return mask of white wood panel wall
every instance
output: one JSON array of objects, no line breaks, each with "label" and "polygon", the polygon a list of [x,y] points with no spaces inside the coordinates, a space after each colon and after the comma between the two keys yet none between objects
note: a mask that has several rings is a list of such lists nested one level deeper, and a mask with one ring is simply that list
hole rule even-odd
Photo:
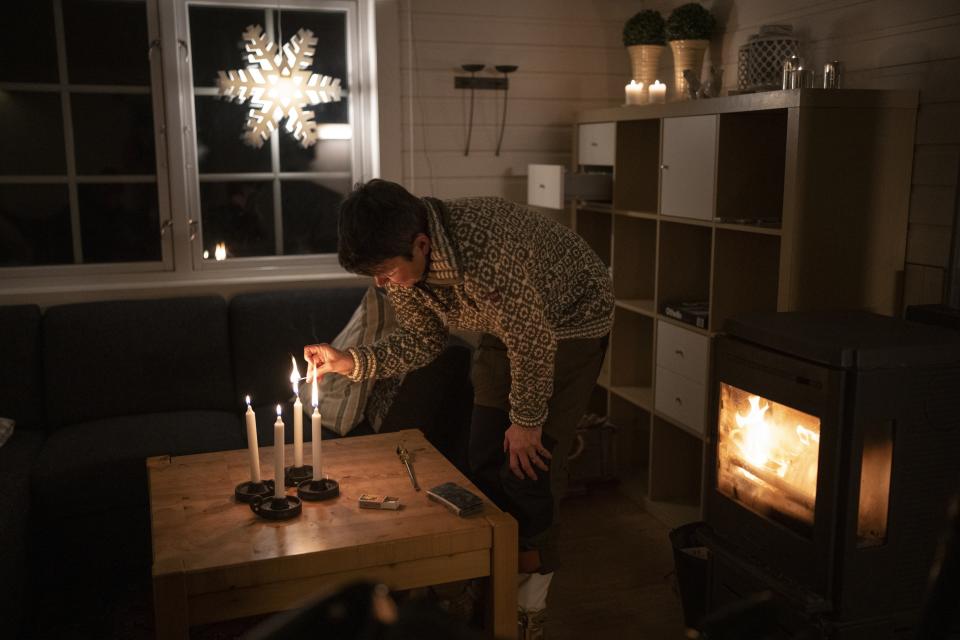
[{"label": "white wood panel wall", "polygon": [[[526,202],[526,165],[533,163],[567,164],[570,158],[572,121],[579,110],[607,106],[623,97],[623,86],[629,79],[629,61],[621,43],[622,22],[640,8],[636,0],[402,0],[400,5],[402,144],[403,183],[416,194],[443,197],[495,195]],[[503,104],[501,91],[476,91],[470,156],[464,156],[470,91],[454,89],[454,76],[468,74],[460,69],[460,64],[481,63],[488,67],[477,76],[495,77],[494,64],[518,64],[519,70],[511,75],[506,128],[500,157],[494,154]]]},{"label": "white wood panel wall", "polygon": [[[629,61],[620,41],[624,19],[642,8],[655,8],[665,15],[684,0],[401,0],[399,12],[403,183],[414,192],[445,197],[494,194],[525,202],[527,163],[568,163],[573,116],[579,110],[623,102],[623,86],[629,79]],[[818,68],[827,60],[839,59],[845,63],[845,88],[920,89],[921,106],[918,116],[909,229],[906,239],[905,303],[939,302],[947,268],[960,169],[960,3],[956,0],[704,0],[721,24],[709,56],[723,68],[725,88],[736,88],[737,49],[764,24],[792,24],[804,42],[804,56]],[[506,129],[501,157],[494,156],[502,98],[500,92],[477,92],[471,156],[463,157],[469,92],[452,88],[463,63],[516,64],[521,69],[512,75]],[[672,59],[668,52],[662,60],[661,77],[671,78]]]}]

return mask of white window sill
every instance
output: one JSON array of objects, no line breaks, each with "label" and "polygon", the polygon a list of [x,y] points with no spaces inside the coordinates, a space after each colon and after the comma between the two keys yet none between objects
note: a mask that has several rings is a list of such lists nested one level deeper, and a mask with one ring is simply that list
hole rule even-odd
[{"label": "white window sill", "polygon": [[80,278],[66,277],[6,279],[0,286],[0,305],[37,304],[44,307],[60,304],[105,300],[202,295],[221,295],[228,299],[235,294],[280,289],[363,286],[371,281],[367,278],[347,273],[338,266],[318,265],[315,269],[295,268],[225,269],[179,275],[172,272],[90,275]]}]

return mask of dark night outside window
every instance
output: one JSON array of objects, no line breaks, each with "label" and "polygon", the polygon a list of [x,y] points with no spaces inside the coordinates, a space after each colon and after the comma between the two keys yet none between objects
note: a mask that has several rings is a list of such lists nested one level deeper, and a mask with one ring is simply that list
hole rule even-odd
[{"label": "dark night outside window", "polygon": [[[0,160],[0,266],[23,266],[123,262],[155,262],[161,259],[156,164],[146,1],[88,0],[40,0],[19,5],[16,28],[7,29],[15,51],[29,51],[32,55],[12,55],[0,68],[0,135],[19,151]],[[63,57],[66,75],[62,78],[58,58]]]}]

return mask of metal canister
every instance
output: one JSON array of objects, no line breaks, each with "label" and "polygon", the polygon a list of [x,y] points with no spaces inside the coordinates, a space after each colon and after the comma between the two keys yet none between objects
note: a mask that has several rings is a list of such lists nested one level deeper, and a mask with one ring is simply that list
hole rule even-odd
[{"label": "metal canister", "polygon": [[805,67],[802,64],[794,70],[794,75],[793,88],[812,88],[814,83],[813,70]]},{"label": "metal canister", "polygon": [[841,61],[835,60],[824,64],[823,75],[823,89],[835,89],[840,88],[841,72]]},{"label": "metal canister", "polygon": [[794,88],[794,74],[795,70],[799,64],[799,57],[795,55],[791,55],[784,60],[783,65],[782,89],[786,90]]}]

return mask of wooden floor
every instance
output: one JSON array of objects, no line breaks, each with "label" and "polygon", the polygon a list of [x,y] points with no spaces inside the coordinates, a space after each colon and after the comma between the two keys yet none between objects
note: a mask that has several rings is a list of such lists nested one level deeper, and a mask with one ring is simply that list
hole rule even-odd
[{"label": "wooden floor", "polygon": [[667,537],[669,529],[644,511],[634,502],[621,494],[615,485],[593,486],[588,493],[566,499],[562,506],[559,540],[563,569],[556,572],[548,601],[548,640],[623,638],[659,640],[680,639],[685,637],[679,600],[671,588],[673,566],[672,551]]},{"label": "wooden floor", "polygon": [[[556,572],[549,599],[548,640],[619,638],[665,640],[685,638],[680,604],[671,587],[673,564],[667,528],[622,494],[616,485],[593,486],[588,493],[568,498],[563,504],[561,525],[558,533],[563,569]],[[58,606],[36,617],[33,628],[23,638],[121,638],[133,640],[150,640],[153,636],[153,619],[149,579],[131,581],[119,593],[103,594],[98,603],[68,606],[74,598],[58,599]],[[191,635],[194,640],[226,640],[240,636],[266,617],[262,616],[193,628]]]}]

